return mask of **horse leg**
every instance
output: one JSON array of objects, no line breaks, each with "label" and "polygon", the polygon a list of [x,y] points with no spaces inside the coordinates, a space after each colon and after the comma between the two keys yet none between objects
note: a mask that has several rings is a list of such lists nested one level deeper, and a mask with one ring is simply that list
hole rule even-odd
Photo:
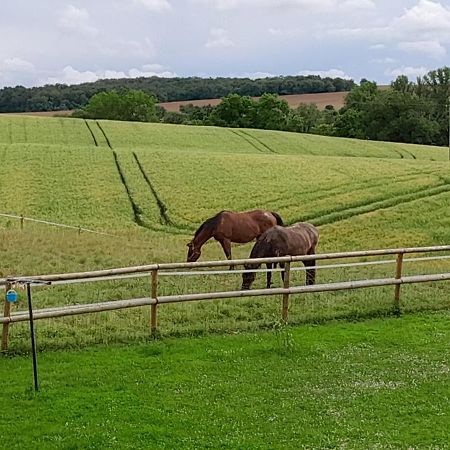
[{"label": "horse leg", "polygon": [[[267,282],[266,287],[269,288],[270,288],[272,283],[271,284],[272,272],[268,271],[267,273],[266,271],[267,278]],[[268,270],[271,270],[273,266],[272,263],[267,263],[266,266]],[[276,264],[273,265],[276,267]]]},{"label": "horse leg", "polygon": [[[228,260],[232,259],[231,256],[231,241],[228,239],[223,239],[219,241],[222,247],[226,257]],[[233,270],[233,266],[230,266],[230,270]]]},{"label": "horse leg", "polygon": [[282,269],[281,274],[281,278],[284,286],[285,273],[284,271],[285,267],[285,263],[279,263],[280,268]]},{"label": "horse leg", "polygon": [[[315,283],[315,275],[316,269],[307,269],[306,272],[306,285],[314,285]],[[308,260],[303,262],[305,267],[309,267],[317,265],[315,260]]]}]

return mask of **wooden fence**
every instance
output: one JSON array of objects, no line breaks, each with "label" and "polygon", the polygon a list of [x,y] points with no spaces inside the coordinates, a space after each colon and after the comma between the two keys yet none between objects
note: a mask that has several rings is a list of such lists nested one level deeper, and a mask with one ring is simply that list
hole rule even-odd
[{"label": "wooden fence", "polygon": [[[400,311],[400,289],[402,284],[406,284],[450,280],[450,272],[424,275],[403,276],[402,272],[404,263],[450,259],[450,255],[404,258],[405,255],[416,253],[436,253],[450,252],[450,245],[444,246],[387,249],[285,257],[196,262],[192,263],[166,263],[87,272],[32,276],[26,280],[47,281],[54,285],[59,285],[142,277],[150,277],[149,297],[56,307],[36,310],[33,314],[34,320],[145,306],[151,306],[150,325],[151,332],[155,332],[157,328],[157,311],[159,305],[182,302],[262,296],[282,295],[281,315],[284,321],[288,321],[289,295],[294,294],[347,290],[390,285],[395,286],[393,301],[394,310]],[[248,270],[252,272],[285,271],[283,288],[259,289],[240,291],[224,291],[164,296],[158,296],[158,281],[160,276],[183,276],[243,273],[247,270],[192,270],[196,269],[213,269],[225,267],[243,265],[249,263],[285,263],[284,269],[266,269]],[[305,286],[290,286],[290,272],[301,270],[339,268],[378,265],[391,264],[396,265],[393,278],[355,280]],[[3,326],[1,349],[6,350],[8,346],[9,327],[11,323],[29,321],[30,316],[28,311],[11,312],[11,304],[5,300],[3,316],[0,316],[0,322]],[[339,264],[318,265],[306,267],[292,267],[296,263],[311,260],[321,261],[372,257],[393,255],[396,259],[355,262],[346,262]],[[21,281],[20,277],[0,279],[0,285],[8,290]]]}]

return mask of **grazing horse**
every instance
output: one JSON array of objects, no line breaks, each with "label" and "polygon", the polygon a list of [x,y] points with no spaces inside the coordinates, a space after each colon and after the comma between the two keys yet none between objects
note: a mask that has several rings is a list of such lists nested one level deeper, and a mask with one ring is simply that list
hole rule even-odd
[{"label": "grazing horse", "polygon": [[222,211],[207,220],[198,228],[193,239],[187,245],[189,249],[187,256],[187,262],[193,262],[197,261],[201,254],[201,248],[209,239],[214,238],[221,244],[227,259],[231,259],[231,242],[240,243],[247,243],[262,235],[268,229],[276,225],[284,225],[281,217],[276,213],[263,210],[254,210],[252,211],[242,212]]},{"label": "grazing horse", "polygon": [[[297,223],[288,227],[275,226],[262,234],[255,244],[250,254],[250,258],[263,258],[268,257],[310,255],[315,254],[315,249],[318,242],[319,236],[318,230],[312,224],[306,223]],[[242,290],[249,289],[256,277],[255,272],[244,272],[242,278]],[[315,269],[306,269],[306,284],[311,285],[315,283]],[[250,270],[259,268],[262,264],[246,264],[245,269]],[[308,260],[303,262],[306,267],[315,266],[315,260]],[[267,288],[271,287],[271,272],[267,272]],[[272,268],[272,263],[266,263],[268,270]],[[284,269],[284,263],[279,263],[280,267]],[[284,281],[284,270],[281,274]],[[273,267],[276,267],[276,262]]]}]

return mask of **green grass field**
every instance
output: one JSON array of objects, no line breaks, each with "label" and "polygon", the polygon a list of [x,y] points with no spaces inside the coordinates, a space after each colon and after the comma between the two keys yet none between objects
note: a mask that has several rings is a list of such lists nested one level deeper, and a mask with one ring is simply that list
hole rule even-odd
[{"label": "green grass field", "polygon": [[[28,325],[23,323],[10,326],[10,354],[0,356],[0,375],[2,379],[0,429],[4,448],[220,448],[448,448],[449,396],[448,355],[450,295],[448,282],[402,286],[402,318],[392,319],[393,287],[291,296],[288,328],[280,323],[280,298],[271,297],[164,305],[159,308],[159,339],[149,339],[149,307],[36,322],[42,390],[36,397],[31,393]],[[157,262],[185,261],[187,242],[203,220],[223,209],[240,210],[262,208],[279,211],[286,223],[307,220],[318,226],[321,234],[318,252],[450,244],[450,166],[447,149],[266,131],[1,115],[0,120],[0,213],[13,214],[106,232],[114,236],[95,235],[26,221],[22,231],[17,220],[0,217],[0,277],[102,269]],[[149,279],[139,279],[34,289],[34,308],[149,296]],[[159,295],[240,288],[240,275],[232,273],[218,276],[160,279]],[[318,271],[318,283],[393,276],[395,265],[385,265]],[[404,275],[450,271],[450,260],[404,264]],[[224,259],[220,246],[215,242],[205,245],[201,259]],[[248,257],[252,243],[233,247],[233,257]],[[291,284],[304,284],[304,273],[294,272]],[[26,309],[24,291],[15,310]],[[264,286],[263,274],[258,276],[255,287]]]},{"label": "green grass field", "polygon": [[272,331],[248,334],[160,340],[132,346],[110,346],[66,352],[45,352],[39,355],[40,381],[41,390],[36,396],[31,392],[32,379],[31,362],[28,357],[0,358],[0,376],[2,380],[0,427],[3,449],[103,449],[107,448],[134,449],[162,448],[205,449],[209,448],[282,449],[314,448],[379,449],[448,449],[450,410],[449,358],[450,316],[447,312],[394,319],[379,319],[356,323],[330,323],[326,325],[282,328],[274,321]]}]

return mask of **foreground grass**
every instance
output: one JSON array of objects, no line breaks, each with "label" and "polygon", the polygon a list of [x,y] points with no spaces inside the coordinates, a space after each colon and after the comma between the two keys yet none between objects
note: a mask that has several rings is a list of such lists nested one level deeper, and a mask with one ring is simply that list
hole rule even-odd
[{"label": "foreground grass", "polygon": [[375,320],[357,323],[331,323],[327,325],[284,328],[274,323],[272,332],[191,339],[172,339],[153,341],[134,346],[111,346],[73,352],[49,352],[39,354],[41,392],[35,396],[31,391],[31,360],[27,357],[0,357],[0,376],[4,381],[0,396],[0,432],[4,448],[342,448],[447,448],[449,440],[450,407],[449,359],[450,313],[404,316],[399,319]]}]

